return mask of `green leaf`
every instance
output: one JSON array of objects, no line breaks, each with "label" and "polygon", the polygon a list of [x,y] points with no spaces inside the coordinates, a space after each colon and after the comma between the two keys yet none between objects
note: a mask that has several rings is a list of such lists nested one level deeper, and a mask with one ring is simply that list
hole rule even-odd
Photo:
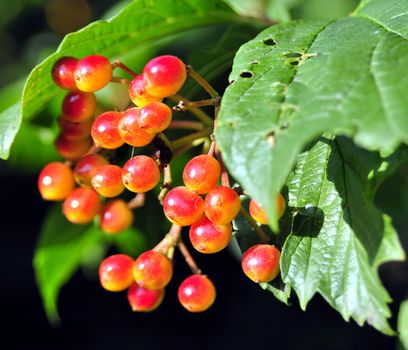
[{"label": "green leaf", "polygon": [[404,349],[408,349],[408,300],[405,300],[405,301],[401,303],[399,312],[398,317],[398,324],[397,326],[399,334],[399,338],[404,348]]},{"label": "green leaf", "polygon": [[277,229],[274,198],[282,186],[298,154],[306,144],[325,132],[334,132],[352,136],[358,144],[369,149],[389,149],[408,142],[408,106],[405,95],[408,88],[408,43],[406,37],[407,28],[404,14],[408,11],[408,2],[373,0],[358,10],[356,16],[332,21],[301,21],[278,25],[269,28],[241,47],[235,58],[229,86],[223,96],[216,133],[216,138],[228,168],[245,189],[265,207],[269,215],[273,229]]},{"label": "green leaf", "polygon": [[43,301],[45,310],[50,321],[54,323],[59,321],[57,306],[57,300],[58,294],[62,286],[69,280],[80,265],[84,257],[92,252],[93,247],[99,244],[104,234],[92,225],[74,225],[69,223],[62,215],[60,205],[55,205],[50,210],[44,223],[34,256],[33,263],[36,275],[37,282]]},{"label": "green leaf", "polygon": [[9,156],[11,146],[18,131],[20,127],[21,123],[20,110],[21,112],[21,105],[19,102],[7,108],[0,113],[0,159],[7,159]]},{"label": "green leaf", "polygon": [[387,304],[391,300],[378,276],[377,269],[380,264],[393,260],[403,260],[405,256],[390,219],[382,214],[372,203],[371,183],[374,179],[369,179],[370,169],[378,169],[383,161],[378,154],[365,151],[355,146],[350,140],[339,138],[334,139],[322,137],[311,148],[300,155],[295,169],[288,179],[289,205],[298,211],[298,216],[305,218],[299,226],[295,224],[283,247],[281,262],[282,280],[290,284],[297,293],[301,307],[305,309],[307,304],[317,291],[348,321],[351,317],[361,326],[365,321],[382,332],[390,335],[394,334],[387,321],[391,314]]}]

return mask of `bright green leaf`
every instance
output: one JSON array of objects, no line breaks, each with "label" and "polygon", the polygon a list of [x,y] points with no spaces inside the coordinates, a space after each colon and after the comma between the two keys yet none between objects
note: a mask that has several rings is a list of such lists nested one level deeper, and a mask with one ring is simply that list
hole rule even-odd
[{"label": "bright green leaf", "polygon": [[408,300],[406,300],[401,304],[398,316],[398,326],[397,326],[399,334],[399,338],[404,348],[404,349],[408,349]]},{"label": "bright green leaf", "polygon": [[0,158],[7,159],[9,155],[11,146],[18,131],[21,123],[21,116],[20,118],[21,106],[19,102],[0,112]]}]

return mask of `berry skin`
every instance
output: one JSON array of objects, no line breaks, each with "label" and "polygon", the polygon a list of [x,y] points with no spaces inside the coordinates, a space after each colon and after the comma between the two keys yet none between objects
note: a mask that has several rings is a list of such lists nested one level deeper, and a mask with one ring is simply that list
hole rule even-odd
[{"label": "berry skin", "polygon": [[159,183],[160,179],[160,171],[158,166],[156,162],[151,158],[147,156],[143,155],[138,155],[128,160],[123,167],[122,172],[122,180],[126,188],[131,191],[137,193],[146,192],[152,189]]},{"label": "berry skin", "polygon": [[85,154],[86,154],[92,145],[92,140],[89,138],[74,140],[66,139],[63,134],[60,134],[55,142],[55,146],[58,153],[64,158],[68,160],[76,160],[80,158]]},{"label": "berry skin", "polygon": [[91,181],[92,187],[101,195],[108,198],[115,197],[122,193],[125,188],[123,184],[121,174],[122,174],[122,170],[119,166],[115,165],[108,164],[106,165],[102,165],[96,172]]},{"label": "berry skin", "polygon": [[48,200],[56,201],[63,200],[73,191],[74,187],[73,175],[70,167],[60,162],[53,162],[46,165],[41,171],[38,178],[38,188],[43,199]]},{"label": "berry skin", "polygon": [[246,276],[256,283],[268,282],[274,279],[279,273],[280,269],[279,264],[280,256],[280,252],[275,246],[266,244],[257,244],[248,249],[244,254],[242,258],[242,268]]},{"label": "berry skin", "polygon": [[154,58],[147,63],[143,71],[144,77],[147,83],[146,86],[146,90],[150,95],[164,98],[176,94],[184,84],[187,74],[185,65],[179,58],[169,55],[162,55]]},{"label": "berry skin", "polygon": [[214,303],[216,296],[216,291],[214,286],[210,279],[203,275],[194,274],[190,276],[182,282],[178,290],[178,298],[180,302],[184,308],[191,312],[202,312],[206,310]]},{"label": "berry skin", "polygon": [[78,91],[72,91],[67,94],[64,99],[62,103],[62,108],[63,118],[69,121],[74,122],[81,122],[86,120],[92,118],[95,113],[96,109],[96,99],[94,93],[89,93]]},{"label": "berry skin", "polygon": [[141,254],[135,261],[133,265],[133,274],[135,282],[143,288],[154,290],[159,290],[164,288],[171,280],[173,273],[173,267],[171,261],[164,255],[158,252],[150,250]]},{"label": "berry skin", "polygon": [[123,115],[118,124],[118,128],[120,136],[124,142],[132,146],[137,147],[141,147],[146,145],[150,143],[154,138],[156,134],[149,133],[144,130],[139,126],[140,112],[140,108],[131,108],[126,110]]},{"label": "berry skin", "polygon": [[139,126],[145,131],[149,133],[158,133],[164,130],[169,126],[172,119],[172,112],[170,108],[166,104],[159,102],[152,102],[142,108],[140,112],[139,122]]},{"label": "berry skin", "polygon": [[[258,222],[265,225],[269,224],[269,219],[268,221],[267,215],[265,211],[261,205],[253,199],[251,199],[249,206],[249,212],[253,219]],[[284,213],[285,211],[286,205],[285,200],[282,194],[278,193],[276,200],[276,206],[277,218],[280,219]]]},{"label": "berry skin", "polygon": [[121,112],[110,111],[100,114],[95,120],[92,125],[91,131],[91,135],[93,139],[96,144],[103,148],[110,149],[115,149],[123,145],[125,143],[120,136],[118,128],[119,121],[122,116]]},{"label": "berry skin", "polygon": [[72,90],[76,90],[76,85],[74,75],[75,68],[78,61],[76,58],[67,56],[68,57],[63,57],[54,63],[52,70],[52,77],[55,84],[64,89]]},{"label": "berry skin", "polygon": [[131,307],[134,312],[149,312],[155,310],[161,303],[164,297],[164,289],[156,290],[152,290],[146,289],[134,283],[128,290],[128,294],[127,295],[129,303]]},{"label": "berry skin", "polygon": [[204,200],[197,194],[183,186],[179,186],[172,189],[168,192],[164,200],[163,207],[165,215],[171,222],[180,226],[188,226],[199,220],[203,214],[204,210]]},{"label": "berry skin", "polygon": [[133,220],[133,212],[122,199],[117,199],[108,202],[104,205],[102,209],[100,223],[100,227],[105,233],[110,234],[114,234],[119,233],[128,228],[132,224]]},{"label": "berry skin", "polygon": [[103,288],[109,291],[115,292],[122,291],[128,288],[132,285],[133,281],[132,269],[133,263],[133,259],[127,255],[121,254],[115,254],[117,255],[112,255],[103,260],[99,268],[99,276],[100,282]]},{"label": "berry skin", "polygon": [[143,107],[148,104],[154,102],[161,102],[163,99],[159,97],[155,97],[146,92],[146,82],[143,74],[140,74],[134,78],[131,82],[129,86],[129,96],[131,100],[135,105],[139,107]]},{"label": "berry skin", "polygon": [[83,224],[91,222],[94,218],[100,211],[101,207],[101,201],[99,196],[93,189],[80,187],[75,189],[65,200],[63,204],[63,212],[67,219],[71,222],[75,224]]},{"label": "berry skin", "polygon": [[236,192],[232,189],[228,187],[224,186],[218,186],[212,190],[208,193],[205,199],[205,214],[213,223],[220,224],[226,224],[231,222],[235,218],[238,213],[240,209],[240,199]]},{"label": "berry skin", "polygon": [[200,194],[204,194],[210,191],[215,188],[220,177],[221,172],[221,168],[219,163],[214,157],[204,154],[202,154],[191,159],[186,165],[183,172],[183,180],[185,185],[192,190]]},{"label": "berry skin", "polygon": [[77,88],[82,91],[87,92],[94,92],[101,89],[109,83],[112,77],[112,66],[109,60],[103,56],[97,55],[90,55],[80,60],[76,65],[74,75]]},{"label": "berry skin", "polygon": [[91,187],[91,181],[100,167],[108,164],[107,159],[97,154],[88,154],[78,160],[74,169],[74,178],[77,184],[84,187]]},{"label": "berry skin", "polygon": [[92,118],[86,120],[81,122],[72,122],[62,118],[60,120],[60,126],[61,132],[66,140],[80,140],[84,139],[89,138],[90,133],[93,120]]},{"label": "berry skin", "polygon": [[209,219],[204,216],[200,220],[195,223],[191,225],[189,233],[190,240],[192,244],[195,249],[202,253],[215,253],[220,251],[226,247],[229,243],[231,239],[232,235],[232,224],[221,225],[212,223]]}]

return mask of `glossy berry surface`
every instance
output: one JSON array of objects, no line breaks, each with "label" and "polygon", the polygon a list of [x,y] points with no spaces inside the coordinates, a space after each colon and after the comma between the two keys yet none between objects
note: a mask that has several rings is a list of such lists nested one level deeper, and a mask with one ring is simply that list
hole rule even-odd
[{"label": "glossy berry surface", "polygon": [[103,207],[101,212],[100,223],[100,228],[106,233],[110,234],[114,234],[119,233],[126,229],[132,224],[133,220],[133,212],[123,200],[119,199],[115,199],[105,203]]},{"label": "glossy berry surface", "polygon": [[170,108],[166,104],[159,102],[154,102],[146,105],[140,110],[139,125],[143,130],[149,133],[157,133],[162,131],[166,129],[170,125],[172,118],[172,112]]},{"label": "glossy berry surface", "polygon": [[125,188],[122,181],[122,170],[119,166],[115,165],[107,164],[109,165],[102,165],[96,172],[92,179],[91,183],[93,188],[101,195],[108,198],[115,197],[122,193]]},{"label": "glossy berry surface", "polygon": [[[249,212],[253,219],[258,222],[265,225],[269,224],[269,221],[266,212],[260,204],[253,199],[251,199],[249,206]],[[280,193],[277,195],[276,202],[276,206],[277,218],[280,219],[284,213],[285,212],[286,204],[284,197]]]},{"label": "glossy berry surface", "polygon": [[80,122],[93,117],[95,113],[96,109],[96,99],[94,93],[89,93],[78,91],[72,91],[67,94],[64,98],[62,105],[62,110],[63,118],[72,122]]},{"label": "glossy berry surface", "polygon": [[74,140],[70,139],[66,139],[63,134],[60,134],[55,142],[55,146],[58,153],[64,158],[68,160],[76,160],[80,158],[87,153],[92,145],[92,141],[89,137],[84,139]]},{"label": "glossy berry surface", "polygon": [[99,267],[99,276],[100,282],[103,288],[109,291],[115,292],[124,290],[131,286],[133,282],[132,268],[133,264],[133,259],[125,254],[115,254],[117,255],[112,255],[103,260]]},{"label": "glossy berry surface", "polygon": [[94,120],[91,118],[81,122],[72,122],[68,120],[61,118],[60,121],[60,128],[61,132],[66,139],[71,140],[79,140],[89,138],[92,124]]},{"label": "glossy berry surface", "polygon": [[93,92],[98,90],[102,88],[107,85],[110,81],[112,77],[112,66],[110,62],[106,57],[98,55],[90,55],[80,60],[76,65],[74,74],[75,78],[76,85],[79,90],[86,92]]},{"label": "glossy berry surface", "polygon": [[49,200],[56,201],[63,200],[73,191],[74,187],[74,181],[72,172],[71,168],[63,163],[59,162],[53,162],[46,165],[41,171],[38,178],[38,188],[41,195],[44,200]]},{"label": "glossy berry surface", "polygon": [[274,279],[279,273],[280,269],[279,264],[280,256],[280,252],[275,246],[266,244],[257,244],[248,249],[244,254],[242,258],[242,268],[246,276],[256,283],[268,282]]},{"label": "glossy berry surface", "polygon": [[213,222],[217,224],[226,224],[231,222],[236,216],[240,210],[240,199],[236,192],[232,189],[228,187],[224,186],[218,186],[212,190],[208,193],[205,199],[205,215]]},{"label": "glossy berry surface", "polygon": [[185,65],[180,59],[175,56],[169,55],[162,55],[154,58],[147,63],[143,71],[144,77],[147,83],[146,86],[146,90],[150,95],[164,98],[176,94],[184,84],[187,74]]},{"label": "glossy berry surface", "polygon": [[155,97],[149,94],[146,90],[146,81],[142,73],[134,78],[131,82],[129,86],[129,96],[131,100],[135,105],[139,107],[143,107],[148,104],[154,102],[161,102],[163,99],[159,97]]},{"label": "glossy berry surface", "polygon": [[80,187],[75,189],[65,200],[63,204],[63,212],[66,218],[71,222],[75,224],[83,224],[91,222],[94,218],[100,211],[101,207],[101,201],[99,196],[93,189]]},{"label": "glossy berry surface", "polygon": [[185,186],[193,190],[200,194],[204,194],[210,191],[215,188],[220,177],[221,172],[221,168],[219,163],[214,157],[204,154],[197,156],[192,158],[186,165],[183,172],[183,179]]},{"label": "glossy berry surface", "polygon": [[168,192],[164,200],[163,207],[165,215],[171,222],[180,226],[188,226],[199,220],[203,214],[204,210],[204,200],[197,194],[183,186],[179,186],[172,189]]},{"label": "glossy berry surface", "polygon": [[126,188],[131,191],[137,193],[150,191],[153,188],[159,183],[160,179],[160,171],[158,166],[156,162],[151,158],[147,156],[143,155],[139,155],[129,159],[123,167],[122,172],[122,180]]},{"label": "glossy berry surface", "polygon": [[100,114],[95,120],[92,125],[91,131],[91,135],[95,143],[99,146],[103,148],[110,149],[115,149],[123,145],[125,143],[120,136],[119,132],[118,127],[119,122],[122,116],[121,112],[110,111]]},{"label": "glossy berry surface", "polygon": [[87,187],[91,187],[91,181],[100,167],[108,164],[108,160],[100,155],[96,154],[89,154],[79,159],[75,166],[73,174],[74,174],[74,178],[77,184],[81,186]]},{"label": "glossy berry surface", "polygon": [[159,290],[164,288],[171,280],[173,273],[173,267],[171,261],[164,255],[158,252],[150,250],[141,254],[135,261],[133,265],[133,274],[135,282],[144,288],[154,290]]},{"label": "glossy berry surface", "polygon": [[182,306],[186,309],[191,312],[202,312],[206,310],[214,303],[216,296],[216,291],[214,286],[210,279],[204,275],[200,275],[196,274],[190,276],[183,281],[178,290],[178,298]]},{"label": "glossy berry surface", "polygon": [[190,240],[192,244],[195,249],[202,253],[215,253],[220,251],[226,247],[229,243],[231,239],[232,235],[232,225],[230,224],[223,225],[217,224],[212,223],[207,217],[203,216],[202,218],[195,223],[191,225],[189,233]]},{"label": "glossy berry surface", "polygon": [[134,312],[149,312],[155,310],[161,303],[164,297],[164,289],[156,290],[152,290],[146,289],[142,287],[135,283],[134,282],[128,290],[127,296],[129,303],[131,307]]},{"label": "glossy berry surface", "polygon": [[152,141],[156,134],[149,133],[142,129],[139,125],[139,121],[141,113],[139,108],[130,108],[124,112],[122,117],[119,122],[118,127],[119,132],[120,136],[124,142],[132,146],[136,147],[140,147],[144,146],[148,144]]},{"label": "glossy berry surface", "polygon": [[52,70],[52,77],[55,84],[64,89],[72,90],[76,90],[76,85],[74,75],[75,68],[78,61],[76,58],[67,56],[68,57],[63,57],[54,63]]}]

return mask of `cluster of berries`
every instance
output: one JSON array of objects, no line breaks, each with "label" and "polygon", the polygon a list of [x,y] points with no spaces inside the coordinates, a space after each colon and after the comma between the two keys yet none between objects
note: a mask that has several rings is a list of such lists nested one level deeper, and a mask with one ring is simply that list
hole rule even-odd
[{"label": "cluster of berries", "polygon": [[[60,122],[61,132],[56,141],[57,152],[67,161],[50,163],[43,168],[38,179],[39,190],[44,200],[63,201],[63,214],[73,224],[85,224],[91,222],[98,214],[100,229],[109,234],[119,234],[133,223],[133,201],[127,202],[120,198],[113,198],[122,194],[126,189],[140,195],[159,185],[162,169],[169,169],[168,160],[155,153],[153,156],[139,155],[129,158],[122,167],[109,163],[108,158],[99,153],[104,150],[114,150],[125,144],[135,147],[143,147],[157,140],[157,134],[168,128],[172,121],[172,109],[161,101],[165,98],[175,95],[183,85],[187,76],[187,68],[179,58],[168,55],[156,57],[147,63],[141,74],[137,75],[119,61],[112,63],[104,56],[92,55],[79,60],[72,57],[63,57],[55,63],[52,72],[53,81],[60,87],[69,90],[63,101]],[[99,273],[102,286],[109,291],[122,291],[127,289],[129,302],[134,311],[149,311],[155,309],[162,301],[165,287],[171,280],[173,273],[172,259],[175,245],[179,247],[194,273],[180,285],[178,296],[181,304],[190,312],[201,312],[211,306],[215,299],[215,287],[209,278],[201,274],[181,240],[180,235],[182,226],[190,226],[189,235],[193,248],[202,253],[217,253],[228,245],[232,236],[232,222],[242,208],[239,194],[227,184],[218,185],[224,168],[214,155],[216,146],[214,141],[209,153],[194,157],[186,165],[183,172],[184,185],[169,190],[164,186],[163,213],[173,225],[168,235],[154,248],[141,254],[136,260],[122,254],[111,255],[101,263]],[[243,272],[255,282],[269,282],[278,275],[280,252],[275,246],[267,244],[257,244],[244,253],[242,263]],[[129,98],[135,105],[124,111],[105,111],[96,116],[97,104],[94,92],[117,80],[129,84]],[[251,217],[260,224],[268,224],[266,213],[258,203],[251,199],[249,209]],[[113,70],[118,67],[133,75],[133,80],[113,78]],[[277,199],[278,216],[281,217],[285,209],[285,200],[280,194]]]}]

